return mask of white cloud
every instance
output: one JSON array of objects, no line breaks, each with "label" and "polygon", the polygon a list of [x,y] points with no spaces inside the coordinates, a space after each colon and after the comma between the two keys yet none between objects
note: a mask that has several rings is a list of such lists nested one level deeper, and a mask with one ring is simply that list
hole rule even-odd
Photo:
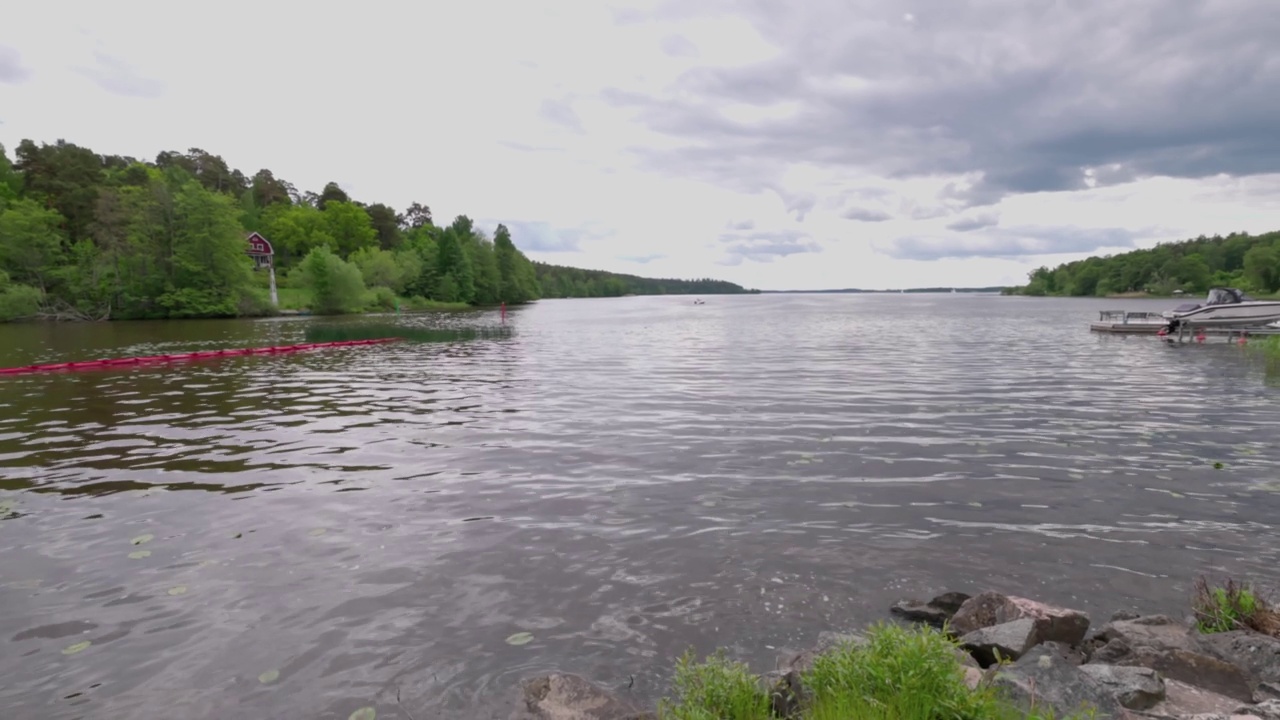
[{"label": "white cloud", "polygon": [[[15,82],[0,82],[0,141],[11,149],[24,137],[50,143],[61,138],[104,152],[153,158],[158,151],[203,147],[249,174],[264,166],[301,188],[317,190],[334,179],[360,198],[402,208],[415,200],[430,205],[439,223],[463,213],[489,225],[505,222],[536,259],[663,276],[714,276],[760,288],[879,287],[1020,282],[1035,265],[1088,254],[1089,238],[1131,237],[1139,245],[1188,236],[1280,228],[1280,175],[1145,177],[1124,182],[1125,167],[1081,161],[1080,187],[1053,192],[1010,192],[988,207],[967,209],[995,181],[968,167],[941,165],[972,152],[971,139],[942,129],[927,135],[895,131],[896,118],[846,104],[848,130],[831,126],[831,99],[877,101],[888,94],[945,88],[956,68],[991,64],[995,57],[937,58],[917,87],[902,69],[907,59],[929,54],[927,32],[949,32],[937,53],[965,47],[935,6],[899,15],[798,5],[775,23],[732,11],[732,4],[567,0],[480,0],[412,5],[371,0],[350,13],[311,12],[294,5],[233,0],[204,8],[164,2],[82,2],[29,4],[21,24],[0,27],[0,42]],[[785,33],[863,24],[869,37],[907,31],[883,63],[895,71],[881,76],[870,66],[830,67],[832,72],[774,79],[762,70],[802,57]],[[769,101],[701,95],[687,71],[736,72],[775,96]],[[662,117],[666,109],[701,107],[720,124],[692,136]],[[1021,228],[1069,240],[1073,254],[982,257],[987,251],[1053,249],[1053,244],[1014,234]],[[788,155],[784,148],[806,132],[836,133],[836,145]],[[832,56],[855,51],[825,35],[806,42],[803,52]],[[781,137],[781,155],[744,153],[739,139]],[[1001,187],[1032,187],[1038,179],[1031,168],[1002,169]],[[1095,102],[1097,118],[1126,98],[1064,96],[1061,104]],[[950,246],[969,256],[925,261],[893,257],[914,249],[946,257]],[[1009,40],[999,58],[1030,58],[1020,44]],[[1152,78],[1143,97],[1158,96],[1167,77]],[[938,172],[919,172],[921,158],[939,157]],[[1026,82],[1011,74],[990,76],[993,84]],[[884,127],[874,138],[859,131],[873,121]]]}]

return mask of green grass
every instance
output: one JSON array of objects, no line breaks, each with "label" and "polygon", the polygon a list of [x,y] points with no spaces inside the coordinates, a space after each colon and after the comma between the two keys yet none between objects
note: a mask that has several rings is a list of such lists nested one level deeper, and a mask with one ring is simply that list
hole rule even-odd
[{"label": "green grass", "polygon": [[1212,585],[1202,576],[1196,581],[1192,603],[1198,629],[1203,633],[1216,633],[1248,628],[1269,635],[1280,636],[1280,615],[1273,609],[1245,583],[1238,583],[1229,577],[1222,585]]},{"label": "green grass", "polygon": [[290,288],[278,287],[277,292],[280,309],[295,310],[301,310],[306,309],[310,301],[309,293],[307,290],[299,288]]},{"label": "green grass", "polygon": [[[955,642],[932,628],[918,626],[878,625],[869,631],[866,643],[851,642],[833,648],[816,658],[811,668],[800,676],[806,695],[801,720],[1053,720],[1055,714],[1038,709],[1028,713],[1015,707],[990,687],[968,688],[963,669],[957,659]],[[771,717],[768,692],[744,665],[726,660],[721,651],[698,664],[689,653],[680,659],[673,682],[674,694],[660,704],[660,720],[765,720]]]},{"label": "green grass", "polygon": [[695,662],[695,656],[690,652],[681,657],[677,665],[674,682],[675,699],[663,700],[659,707],[659,719],[664,720],[769,720],[771,703],[767,691],[745,665],[726,659],[722,650],[700,662]]}]

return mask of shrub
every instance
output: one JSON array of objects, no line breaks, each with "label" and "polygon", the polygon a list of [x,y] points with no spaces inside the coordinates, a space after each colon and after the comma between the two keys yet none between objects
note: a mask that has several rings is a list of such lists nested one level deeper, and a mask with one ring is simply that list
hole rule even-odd
[{"label": "shrub", "polygon": [[390,288],[382,286],[372,288],[369,300],[369,307],[373,309],[384,310],[394,310],[397,306],[397,299],[394,292]]},{"label": "shrub", "polygon": [[685,653],[678,662],[673,683],[675,699],[663,700],[659,708],[659,717],[663,720],[768,720],[770,716],[770,698],[746,665],[727,660],[722,651],[718,651],[701,663],[696,663],[692,652]]},{"label": "shrub", "polygon": [[1199,630],[1204,633],[1225,632],[1238,629],[1250,629],[1280,638],[1280,615],[1246,583],[1238,583],[1229,577],[1221,586],[1211,586],[1205,577],[1201,577],[1196,582],[1192,604]]},{"label": "shrub", "polygon": [[812,693],[811,708],[806,717],[814,720],[889,719],[899,720],[945,718],[998,718],[1001,709],[995,695],[987,689],[972,690],[965,684],[964,671],[957,659],[957,646],[943,634],[926,627],[917,626],[877,625],[870,630],[865,643],[849,643],[841,645],[815,659],[813,666],[803,677],[803,685]]},{"label": "shrub", "polygon": [[6,273],[0,270],[0,322],[27,318],[36,315],[39,310],[42,294],[37,288],[25,285],[13,284]]},{"label": "shrub", "polygon": [[366,292],[363,280],[358,269],[335,255],[325,246],[320,246],[309,252],[302,262],[300,268],[303,285],[309,290],[311,297],[310,310],[316,314],[337,314],[359,312],[365,304]]}]

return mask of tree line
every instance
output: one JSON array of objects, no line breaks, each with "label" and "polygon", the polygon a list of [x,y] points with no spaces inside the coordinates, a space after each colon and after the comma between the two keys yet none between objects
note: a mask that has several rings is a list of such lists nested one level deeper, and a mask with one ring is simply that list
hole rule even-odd
[{"label": "tree line", "polygon": [[464,215],[438,227],[428,205],[414,202],[402,212],[382,203],[367,204],[353,199],[336,183],[330,182],[319,193],[303,192],[265,168],[250,176],[230,167],[221,157],[195,147],[184,153],[164,151],[152,161],[100,153],[60,140],[51,145],[23,139],[12,160],[0,145],[0,320],[32,317],[69,319],[222,317],[271,313],[266,272],[256,272],[245,251],[247,234],[257,231],[272,242],[283,298],[289,291],[300,293],[313,313],[337,313],[416,306],[518,304],[544,297],[576,297],[680,291],[707,281],[655,281],[532,263],[516,246],[507,227],[499,225],[491,238]]},{"label": "tree line", "polygon": [[741,286],[730,282],[710,279],[698,279],[692,280],[649,278],[603,271],[582,269],[535,262],[534,267],[544,297],[563,298],[604,297],[618,297],[628,295],[701,294],[737,294],[749,292]]},{"label": "tree line", "polygon": [[1167,296],[1179,290],[1200,295],[1212,287],[1236,287],[1259,295],[1280,292],[1280,231],[1257,235],[1236,232],[1226,236],[1200,237],[1111,256],[1093,257],[1060,265],[1055,268],[1042,267],[1030,272],[1028,285],[1007,289],[1010,294],[1070,296],[1099,296],[1135,292]]}]

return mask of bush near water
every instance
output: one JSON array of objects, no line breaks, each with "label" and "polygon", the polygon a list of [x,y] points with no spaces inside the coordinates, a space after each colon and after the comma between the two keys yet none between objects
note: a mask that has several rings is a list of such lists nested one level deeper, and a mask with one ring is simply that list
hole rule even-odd
[{"label": "bush near water", "polygon": [[515,245],[509,229],[499,224],[491,239],[464,214],[445,227],[436,225],[428,206],[415,202],[401,213],[382,203],[367,204],[350,198],[336,183],[328,183],[320,193],[302,192],[265,168],[250,176],[229,167],[221,157],[193,147],[185,153],[163,151],[151,162],[97,152],[60,140],[52,145],[22,140],[12,161],[0,145],[0,298],[0,321],[30,318],[83,319],[222,317],[271,313],[266,272],[254,272],[244,247],[248,231],[261,232],[275,247],[281,306],[326,313],[524,303],[542,297],[581,297],[630,294],[745,292],[740,286],[716,281],[658,280],[532,263]]}]

